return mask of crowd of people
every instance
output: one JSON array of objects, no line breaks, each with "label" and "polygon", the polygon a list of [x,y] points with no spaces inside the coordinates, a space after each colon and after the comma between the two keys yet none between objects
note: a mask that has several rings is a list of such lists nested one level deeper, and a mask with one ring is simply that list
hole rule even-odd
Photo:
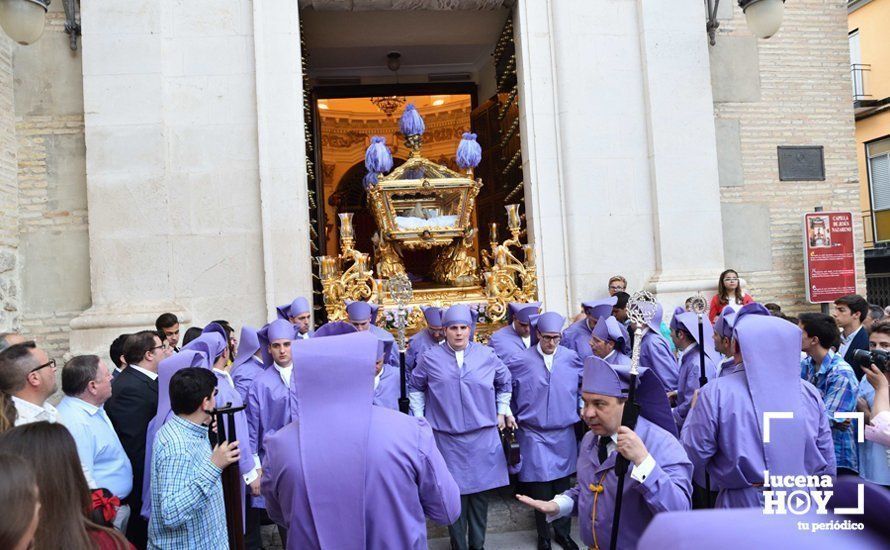
[{"label": "crowd of people", "polygon": [[[854,294],[835,301],[832,315],[806,312],[791,318],[776,304],[761,304],[744,291],[738,272],[725,270],[709,306],[693,312],[694,299],[668,316],[656,301],[632,302],[623,276],[610,278],[606,298],[582,302],[582,312],[570,319],[540,303],[509,303],[506,324],[481,343],[474,311],[464,304],[422,308],[426,325],[407,342],[404,382],[394,336],[377,325],[378,306],[361,300],[346,304],[347,319],[313,327],[310,303],[302,296],[277,309],[277,319],[258,329],[221,320],[183,331],[176,314],[163,313],[153,328],[119,336],[109,346],[110,365],[96,355],[75,355],[60,368],[28,335],[0,333],[0,498],[9,505],[0,517],[0,549],[227,549],[234,524],[248,549],[262,548],[261,525],[275,523],[283,545],[288,549],[426,548],[426,518],[448,527],[452,549],[484,548],[490,491],[509,485],[535,519],[538,549],[579,547],[572,535],[572,517],[577,515],[581,542],[592,548],[650,548],[683,539],[676,526],[709,523],[704,536],[715,545],[743,536],[756,549],[764,521],[783,519],[749,514],[741,509],[764,508],[773,475],[830,478],[838,505],[847,502],[850,482],[864,485],[866,526],[824,535],[851,549],[887,543],[886,514],[890,511],[890,323],[881,308]],[[509,451],[512,433],[519,448],[518,458]],[[786,414],[770,425],[766,412]],[[791,530],[787,540],[814,534]],[[54,405],[59,379],[64,397]],[[232,418],[218,427],[220,413]]]}]

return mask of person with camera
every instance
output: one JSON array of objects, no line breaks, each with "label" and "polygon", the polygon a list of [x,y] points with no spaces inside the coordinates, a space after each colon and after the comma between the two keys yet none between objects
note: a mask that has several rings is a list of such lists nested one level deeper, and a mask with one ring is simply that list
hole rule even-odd
[{"label": "person with camera", "polygon": [[858,457],[855,430],[849,419],[837,419],[834,414],[856,411],[857,380],[852,368],[844,359],[840,353],[836,353],[831,349],[837,346],[840,339],[839,329],[831,316],[820,313],[804,313],[799,316],[799,326],[803,332],[801,349],[807,356],[801,363],[801,378],[809,382],[818,389],[823,400],[833,440],[838,475],[858,475]]},{"label": "person with camera", "polygon": [[890,488],[890,462],[887,457],[890,445],[890,388],[888,388],[888,376],[890,376],[890,320],[882,320],[874,322],[869,337],[870,351],[857,350],[855,356],[862,366],[865,373],[858,387],[857,409],[865,414],[865,441],[859,444],[860,477],[870,481]]}]

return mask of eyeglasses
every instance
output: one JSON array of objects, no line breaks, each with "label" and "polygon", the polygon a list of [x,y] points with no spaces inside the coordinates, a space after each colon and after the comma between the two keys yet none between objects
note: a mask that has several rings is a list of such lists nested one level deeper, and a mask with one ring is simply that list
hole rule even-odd
[{"label": "eyeglasses", "polygon": [[56,361],[52,358],[51,360],[30,370],[28,374],[33,373],[47,367],[50,367],[54,369],[56,368]]},{"label": "eyeglasses", "polygon": [[148,351],[152,352],[153,351],[160,348],[166,350],[168,347],[166,343],[150,348]]},{"label": "eyeglasses", "polygon": [[558,341],[561,339],[561,335],[540,335],[540,340],[544,341],[553,342]]},{"label": "eyeglasses", "polygon": [[625,289],[625,286],[621,285],[609,285],[609,290],[622,291]]}]

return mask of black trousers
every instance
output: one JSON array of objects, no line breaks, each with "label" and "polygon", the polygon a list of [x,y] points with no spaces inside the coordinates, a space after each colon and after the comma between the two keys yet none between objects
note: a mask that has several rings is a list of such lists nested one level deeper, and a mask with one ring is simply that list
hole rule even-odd
[{"label": "black trousers", "polygon": [[[520,493],[537,500],[550,500],[556,495],[571,489],[570,476],[554,480],[545,482],[520,482],[518,488]],[[552,523],[555,536],[560,539],[566,539],[570,538],[571,516],[555,519]],[[546,520],[546,515],[540,512],[534,511],[537,532],[539,539],[551,540],[549,528],[550,526]]]},{"label": "black trousers", "polygon": [[[148,533],[148,522],[141,515],[141,510],[142,504],[141,500],[131,496],[123,501],[130,506],[131,514],[129,518],[125,535],[129,542],[138,550],[143,550],[147,547]],[[140,479],[139,483],[142,483]]]},{"label": "black trousers", "polygon": [[449,532],[452,550],[479,550],[484,547],[485,535],[487,524],[487,518],[488,502],[486,493],[481,492],[471,494],[461,495],[461,513],[457,521],[448,528]]},{"label": "black trousers", "polygon": [[251,500],[250,491],[249,487],[245,487],[245,499],[246,505],[245,512],[245,535],[244,539],[247,550],[262,550],[261,522],[262,510],[250,506]]}]

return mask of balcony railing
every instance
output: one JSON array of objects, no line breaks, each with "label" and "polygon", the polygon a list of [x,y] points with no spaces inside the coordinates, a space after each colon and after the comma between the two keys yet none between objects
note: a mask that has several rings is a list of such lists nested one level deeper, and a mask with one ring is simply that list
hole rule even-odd
[{"label": "balcony railing", "polygon": [[871,64],[851,64],[851,76],[853,92],[853,97],[854,101],[869,99],[871,96],[866,93],[866,88],[865,83],[866,73],[871,71]]}]

